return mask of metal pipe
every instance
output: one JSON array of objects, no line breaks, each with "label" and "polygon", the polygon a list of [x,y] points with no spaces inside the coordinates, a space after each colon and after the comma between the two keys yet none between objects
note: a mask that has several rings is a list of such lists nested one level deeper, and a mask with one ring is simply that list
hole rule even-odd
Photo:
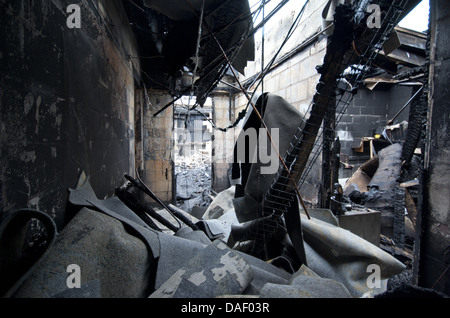
[{"label": "metal pipe", "polygon": [[423,84],[420,88],[407,102],[398,112],[391,120],[388,120],[386,125],[391,125],[394,121],[406,108],[415,98],[423,89],[424,88]]}]

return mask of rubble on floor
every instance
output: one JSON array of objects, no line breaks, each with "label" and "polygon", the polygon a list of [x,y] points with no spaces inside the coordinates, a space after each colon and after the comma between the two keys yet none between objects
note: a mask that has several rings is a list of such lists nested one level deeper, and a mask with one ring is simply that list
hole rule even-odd
[{"label": "rubble on floor", "polygon": [[[228,297],[277,298],[356,298],[386,295],[390,279],[402,280],[402,273],[410,269],[411,253],[406,250],[407,244],[400,245],[393,239],[373,230],[382,228],[381,213],[364,205],[369,201],[371,208],[385,208],[385,215],[393,215],[392,202],[396,197],[399,146],[394,145],[380,152],[377,166],[372,162],[365,167],[371,167],[370,177],[348,185],[342,192],[342,204],[351,206],[352,210],[337,214],[328,209],[305,209],[296,199],[289,204],[288,211],[274,223],[271,214],[260,218],[258,209],[246,212],[236,199],[242,195],[242,186],[233,186],[203,201],[203,210],[192,213],[172,204],[162,202],[140,179],[125,175],[126,182],[115,190],[115,196],[102,200],[98,199],[87,177],[82,173],[76,189],[70,189],[69,203],[77,212],[62,232],[47,239],[47,247],[39,256],[38,261],[27,267],[20,279],[6,291],[6,297],[98,297],[203,298]],[[208,180],[208,172],[200,165],[193,165],[193,172],[198,178],[184,181],[190,182],[184,198],[202,198],[202,188]],[[17,211],[0,229],[1,242],[9,242],[10,226],[20,233],[21,222],[16,221],[31,216],[25,211]],[[83,278],[78,289],[68,289],[66,264],[75,264],[83,270]],[[369,226],[369,234],[359,233],[349,224],[365,214],[364,220]],[[359,203],[352,202],[343,194],[351,188],[366,191],[350,197],[357,198]],[[17,244],[20,237],[13,237],[10,244]],[[48,233],[56,232],[48,222]]]},{"label": "rubble on floor", "polygon": [[409,192],[405,189],[409,187],[418,187],[418,183],[417,179],[406,182],[400,182],[400,178],[402,170],[402,163],[401,159],[402,149],[402,145],[398,143],[389,146],[381,150],[378,155],[363,164],[347,181],[344,187],[344,193],[350,200],[352,205],[363,211],[378,211],[381,215],[380,234],[380,247],[387,252],[408,265],[409,269],[412,265],[415,230],[415,218],[417,213],[414,200]]},{"label": "rubble on floor", "polygon": [[176,206],[185,211],[190,213],[197,207],[202,207],[205,209],[211,202],[213,197],[216,193],[211,189],[211,170],[210,159],[203,154],[195,153],[189,156],[178,156],[175,165],[176,187]]}]

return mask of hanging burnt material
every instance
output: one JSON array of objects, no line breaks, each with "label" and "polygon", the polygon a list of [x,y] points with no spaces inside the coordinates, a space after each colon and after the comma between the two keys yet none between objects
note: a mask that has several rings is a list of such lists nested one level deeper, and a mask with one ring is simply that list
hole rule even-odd
[{"label": "hanging burnt material", "polygon": [[426,124],[427,106],[428,92],[427,83],[424,83],[425,86],[423,86],[415,93],[410,105],[410,110],[409,114],[407,136],[404,145],[403,145],[401,158],[403,163],[401,181],[408,181],[418,177],[420,169],[420,158],[414,154],[416,149],[420,146],[420,141],[425,130]]},{"label": "hanging burnt material", "polygon": [[206,99],[208,94],[216,87],[219,81],[223,76],[228,68],[228,64],[222,54],[221,49],[218,44],[227,52],[228,59],[232,61],[234,67],[243,73],[247,60],[254,60],[254,51],[248,47],[254,45],[253,38],[249,36],[253,26],[252,20],[247,18],[250,14],[249,5],[247,1],[227,1],[206,16],[203,24],[204,34],[201,41],[200,52],[202,59],[202,63],[199,74],[200,78],[194,84],[196,88],[197,104],[202,106]]},{"label": "hanging burnt material", "polygon": [[[329,209],[331,204],[330,199],[332,195],[333,184],[332,175],[334,171],[335,167],[332,163],[334,158],[332,149],[333,145],[333,141],[335,137],[336,119],[336,103],[335,98],[332,97],[329,103],[328,111],[325,114],[323,122],[323,136],[322,159],[322,182],[320,188],[318,201],[321,208],[325,208]],[[339,182],[336,179],[334,182]]]}]

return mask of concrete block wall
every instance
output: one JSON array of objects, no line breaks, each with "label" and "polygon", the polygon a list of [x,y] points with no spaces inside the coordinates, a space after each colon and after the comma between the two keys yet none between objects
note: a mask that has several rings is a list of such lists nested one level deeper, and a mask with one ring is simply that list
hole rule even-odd
[{"label": "concrete block wall", "polygon": [[351,159],[359,155],[353,151],[353,148],[358,147],[363,137],[373,137],[376,130],[381,124],[386,122],[386,118],[388,103],[388,92],[383,90],[373,91],[361,88],[355,96],[348,107],[346,112],[342,117],[336,128],[337,135],[340,139],[341,145],[341,153],[348,155]]},{"label": "concrete block wall", "polygon": [[68,29],[66,8],[74,1],[3,1],[1,5],[0,52],[0,115],[1,126],[0,219],[16,209],[25,208],[38,209],[52,215],[60,229],[65,225],[68,188],[74,188],[82,171],[89,175],[91,183],[98,197],[103,198],[114,193],[115,188],[124,181],[123,174],[134,172],[134,106],[135,74],[139,75],[139,61],[131,61],[128,56],[137,56],[137,45],[121,1],[79,1],[82,19],[80,29]]},{"label": "concrete block wall", "polygon": [[147,93],[149,99],[144,108],[143,123],[144,128],[143,133],[144,163],[144,181],[150,189],[161,200],[167,202],[173,202],[175,194],[174,191],[175,182],[174,178],[173,137],[174,124],[173,117],[173,111],[171,107],[156,117],[152,116],[168,103],[172,101],[173,97],[166,92],[149,90]]},{"label": "concrete block wall", "polygon": [[[346,112],[342,117],[336,128],[337,135],[340,139],[341,147],[341,153],[345,155],[344,160],[348,160],[349,164],[354,165],[354,168],[349,170],[341,170],[341,176],[342,178],[351,176],[357,170],[358,166],[369,159],[369,153],[362,154],[355,152],[353,148],[360,147],[362,137],[374,137],[375,132],[386,125],[387,121],[394,117],[398,112],[412,96],[412,88],[407,86],[393,85],[371,90],[360,88],[348,107]],[[408,106],[396,120],[396,122],[408,121],[409,108]]]},{"label": "concrete block wall", "polygon": [[[321,36],[320,40],[308,46],[274,69],[266,76],[263,83],[264,91],[280,95],[303,112],[308,108],[314,94],[319,77],[315,67],[321,65],[326,51],[326,38]],[[295,2],[289,2],[266,26],[264,32],[264,66],[270,62],[281,46],[292,24],[303,6]],[[289,39],[279,53],[278,58],[290,52],[322,29],[322,12],[327,1],[320,0],[318,1],[310,1],[306,6],[299,23]],[[256,46],[255,61],[249,62],[241,79],[243,81],[260,72],[262,61],[262,44],[261,31],[255,35]],[[240,96],[237,105],[238,113],[247,103],[245,96]],[[262,92],[260,87],[258,93]],[[255,87],[249,89],[253,91]]]},{"label": "concrete block wall", "polygon": [[[302,8],[303,4],[295,1],[290,1],[265,25],[264,32],[264,61],[266,65],[278,51],[296,17]],[[298,45],[302,43],[312,35],[321,30],[322,26],[322,20],[321,13],[328,0],[316,0],[309,2],[306,6],[301,19],[298,25],[292,34],[289,40],[282,49],[279,55],[280,57],[289,52]],[[247,64],[244,78],[247,78],[261,71],[262,51],[262,41],[261,30],[255,34],[255,47],[256,45],[255,61]],[[269,5],[266,9],[266,13],[270,10]]]},{"label": "concrete block wall", "polygon": [[326,51],[326,39],[325,38],[313,44],[278,67],[268,74],[264,80],[264,91],[279,95],[285,99],[303,113],[307,111],[316,90],[316,86],[320,77],[315,67],[322,64]]}]

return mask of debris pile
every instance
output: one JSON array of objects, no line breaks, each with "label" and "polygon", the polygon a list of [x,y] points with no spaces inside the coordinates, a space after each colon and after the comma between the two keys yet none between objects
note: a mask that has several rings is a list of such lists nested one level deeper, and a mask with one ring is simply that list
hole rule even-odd
[{"label": "debris pile", "polygon": [[216,194],[211,187],[211,173],[210,156],[206,156],[202,153],[196,152],[189,156],[177,156],[175,165],[176,187],[176,206],[181,209],[189,213],[198,208],[200,208],[203,212],[209,205]]}]

